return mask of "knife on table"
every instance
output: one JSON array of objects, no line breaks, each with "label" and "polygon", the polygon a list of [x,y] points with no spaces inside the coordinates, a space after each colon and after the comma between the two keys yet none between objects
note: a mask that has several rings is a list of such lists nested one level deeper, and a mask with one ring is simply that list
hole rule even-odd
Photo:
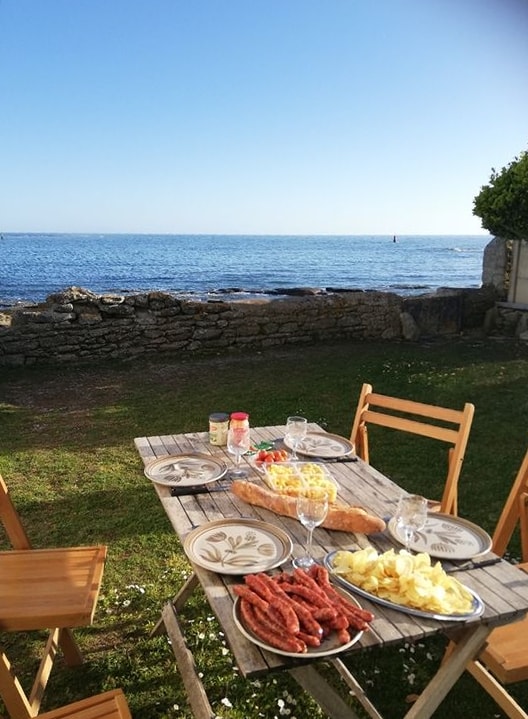
[{"label": "knife on table", "polygon": [[231,482],[225,482],[221,483],[218,483],[211,486],[207,484],[182,486],[174,486],[171,490],[171,496],[175,497],[177,496],[201,494],[225,491],[229,488]]},{"label": "knife on table", "polygon": [[502,557],[494,557],[479,561],[474,561],[470,560],[461,564],[457,566],[452,567],[446,570],[445,569],[446,573],[453,573],[461,571],[466,571],[485,567],[493,565],[498,563],[502,561]]},{"label": "knife on table", "polygon": [[355,455],[351,456],[335,457],[317,457],[311,458],[315,461],[326,463],[336,463],[357,462],[359,458]]}]

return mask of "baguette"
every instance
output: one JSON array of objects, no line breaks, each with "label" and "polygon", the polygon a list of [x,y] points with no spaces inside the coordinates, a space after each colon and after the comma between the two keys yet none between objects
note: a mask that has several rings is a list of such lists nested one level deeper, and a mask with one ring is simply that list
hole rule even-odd
[{"label": "baguette", "polygon": [[[338,503],[331,503],[329,507],[327,516],[321,526],[327,529],[358,533],[371,534],[385,530],[386,525],[383,519],[371,515],[361,507],[350,506]],[[263,486],[245,480],[234,480],[231,485],[231,490],[237,497],[250,504],[263,507],[281,515],[296,518],[296,498],[291,496],[279,494]]]}]

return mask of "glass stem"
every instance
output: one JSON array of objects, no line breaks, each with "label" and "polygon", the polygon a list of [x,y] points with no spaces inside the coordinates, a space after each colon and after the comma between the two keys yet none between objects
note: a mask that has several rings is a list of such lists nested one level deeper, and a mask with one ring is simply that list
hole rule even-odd
[{"label": "glass stem", "polygon": [[406,529],[405,533],[406,545],[406,549],[409,553],[410,551],[410,546],[413,536],[413,530],[411,529]]},{"label": "glass stem", "polygon": [[308,531],[307,551],[307,555],[308,559],[312,559],[312,546],[313,528],[309,528]]}]

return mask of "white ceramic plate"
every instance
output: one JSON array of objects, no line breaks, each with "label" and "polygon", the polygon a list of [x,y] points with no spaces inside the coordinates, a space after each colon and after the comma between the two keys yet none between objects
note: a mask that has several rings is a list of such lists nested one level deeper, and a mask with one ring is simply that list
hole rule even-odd
[{"label": "white ceramic plate", "polygon": [[[262,640],[249,629],[245,625],[240,615],[240,598],[237,597],[234,604],[233,611],[235,624],[248,640],[260,647],[271,652],[285,656],[301,658],[309,658],[324,657],[345,651],[357,642],[361,637],[364,631],[359,631],[352,635],[350,641],[344,644],[339,644],[337,637],[337,633],[333,631],[323,641],[319,647],[308,647],[306,653],[289,652],[273,647]],[[347,591],[339,587],[335,588],[352,603],[359,607],[359,602]]]},{"label": "white ceramic plate", "polygon": [[224,476],[227,470],[227,465],[223,462],[206,454],[194,453],[165,456],[149,463],[144,470],[145,476],[154,482],[168,486],[193,486],[215,481]]},{"label": "white ceramic plate", "polygon": [[206,569],[223,574],[237,575],[264,572],[278,566],[288,559],[293,549],[292,540],[283,530],[269,523],[258,520],[238,518],[240,519],[222,519],[206,523],[189,533],[183,543],[184,550],[191,561]]},{"label": "white ceramic plate", "polygon": [[417,609],[393,602],[366,591],[348,581],[340,575],[333,572],[332,565],[332,559],[338,549],[326,555],[323,563],[330,573],[333,579],[340,583],[345,588],[373,602],[389,608],[397,610],[407,614],[424,618],[445,621],[465,621],[472,618],[480,616],[484,610],[484,603],[475,592],[465,585],[463,585],[473,598],[472,610],[464,614],[441,614]]},{"label": "white ceramic plate", "polygon": [[[305,438],[299,444],[297,448],[297,454],[311,457],[334,458],[346,456],[354,452],[354,445],[348,440],[340,436],[324,432],[308,432]],[[289,449],[293,448],[287,436],[282,440]]]},{"label": "white ceramic plate", "polygon": [[[428,553],[432,557],[453,560],[466,560],[473,559],[490,551],[492,546],[492,539],[483,529],[469,521],[452,515],[429,512],[424,528],[416,533],[410,547],[412,551]],[[405,542],[403,530],[393,517],[388,524],[389,531],[395,540],[404,546]]]}]

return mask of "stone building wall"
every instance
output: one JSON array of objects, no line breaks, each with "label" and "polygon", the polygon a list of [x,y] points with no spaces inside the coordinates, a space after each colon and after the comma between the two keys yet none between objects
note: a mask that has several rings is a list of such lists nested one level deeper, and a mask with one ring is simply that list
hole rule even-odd
[{"label": "stone building wall", "polygon": [[372,291],[347,291],[318,294],[311,293],[268,301],[246,302],[202,302],[182,300],[166,293],[154,292],[129,296],[113,295],[96,295],[84,289],[72,287],[49,298],[39,306],[20,307],[0,318],[0,365],[20,366],[41,363],[60,363],[112,359],[126,360],[162,352],[180,354],[198,351],[229,351],[235,349],[256,349],[288,344],[301,344],[350,339],[359,340],[416,340],[423,336],[450,335],[483,326],[486,313],[494,306],[495,296],[491,290],[448,290],[413,298],[404,298],[395,294]]}]

